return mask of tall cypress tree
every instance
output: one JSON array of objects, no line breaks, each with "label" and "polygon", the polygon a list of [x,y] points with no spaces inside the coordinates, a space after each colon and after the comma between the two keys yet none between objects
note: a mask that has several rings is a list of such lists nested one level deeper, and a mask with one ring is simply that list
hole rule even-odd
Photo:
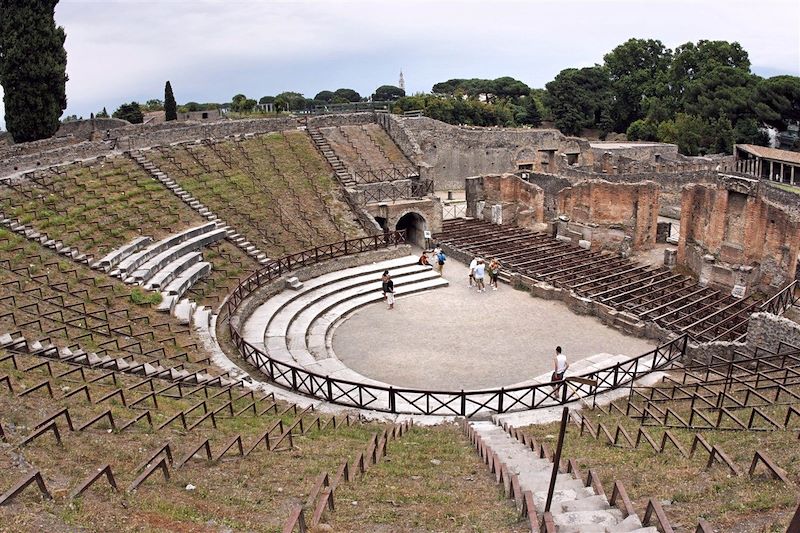
[{"label": "tall cypress tree", "polygon": [[165,120],[170,121],[177,120],[177,107],[170,82],[171,81],[167,81],[165,87],[164,105],[165,113]]},{"label": "tall cypress tree", "polygon": [[55,26],[54,9],[59,0],[0,0],[0,84],[4,89],[5,119],[8,130],[15,142],[25,142],[49,137],[55,134],[59,126],[59,119],[66,106],[65,84],[68,78],[66,74],[67,53],[64,48],[65,36],[64,28]]}]

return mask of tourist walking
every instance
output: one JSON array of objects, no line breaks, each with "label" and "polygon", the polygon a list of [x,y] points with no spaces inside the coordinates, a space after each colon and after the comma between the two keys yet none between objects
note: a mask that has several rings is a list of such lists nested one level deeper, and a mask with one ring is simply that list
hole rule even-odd
[{"label": "tourist walking", "polygon": [[484,277],[485,279],[485,264],[483,259],[477,258],[477,263],[474,270],[474,279],[476,283],[476,287],[478,292],[485,292]]},{"label": "tourist walking", "polygon": [[474,271],[477,265],[480,258],[476,257],[475,256],[471,262],[470,261],[469,268],[468,279],[470,288],[473,286],[474,282]]},{"label": "tourist walking", "polygon": [[383,296],[387,303],[389,310],[393,310],[395,301],[394,292],[394,285],[388,270],[383,272],[382,279],[382,288]]},{"label": "tourist walking", "polygon": [[494,291],[498,290],[498,281],[500,270],[500,262],[496,258],[492,258],[488,266],[488,272],[490,280],[490,285]]},{"label": "tourist walking", "polygon": [[441,274],[439,275],[443,274],[443,267],[446,261],[446,256],[444,252],[440,249],[439,250],[438,254],[435,255],[436,259],[437,271]]},{"label": "tourist walking", "polygon": [[561,346],[557,346],[555,355],[554,360],[554,370],[551,379],[551,381],[555,382],[562,381],[564,377],[565,372],[569,367],[566,357],[562,352]]}]

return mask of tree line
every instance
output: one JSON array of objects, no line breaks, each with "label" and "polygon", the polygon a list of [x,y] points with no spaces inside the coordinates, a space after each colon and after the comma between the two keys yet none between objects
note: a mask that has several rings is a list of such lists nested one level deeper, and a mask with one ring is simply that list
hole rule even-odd
[{"label": "tree line", "polygon": [[495,79],[455,79],[435,84],[430,93],[397,99],[393,109],[396,113],[419,108],[429,117],[450,123],[483,126],[537,126],[546,119],[565,134],[579,135],[586,130],[595,130],[602,139],[612,132],[624,133],[629,140],[659,141],[677,144],[681,153],[692,155],[707,153],[731,152],[734,143],[767,144],[766,125],[784,131],[790,122],[800,121],[800,78],[793,76],[777,76],[765,79],[751,73],[748,53],[736,42],[702,40],[681,45],[674,50],[667,49],[660,41],[649,39],[630,39],[604,56],[603,64],[590,67],[564,69],[543,89],[530,89],[523,82],[507,77]]},{"label": "tree line", "polygon": [[[682,153],[693,155],[712,152],[730,152],[734,143],[766,144],[765,125],[784,131],[789,123],[800,121],[800,77],[778,76],[764,79],[752,73],[748,53],[736,42],[700,40],[669,49],[656,39],[630,39],[603,56],[603,63],[590,67],[564,69],[542,89],[530,87],[523,82],[508,76],[495,79],[452,79],[434,84],[430,93],[408,95],[399,87],[383,84],[367,97],[350,88],[319,91],[312,99],[292,90],[255,99],[239,93],[226,103],[188,102],[178,107],[170,82],[166,82],[163,99],[152,99],[142,104],[134,101],[120,105],[111,115],[138,124],[147,112],[164,110],[166,120],[176,120],[179,112],[203,111],[220,108],[240,115],[270,109],[274,112],[298,112],[364,102],[386,102],[394,113],[420,109],[429,117],[450,123],[483,126],[538,126],[547,120],[567,135],[578,135],[592,129],[603,138],[611,132],[624,133],[628,139],[677,143]],[[57,0],[26,2],[0,0],[0,82],[3,86],[7,128],[16,143],[51,137],[59,127],[59,120],[67,104],[65,86],[67,79],[64,29],[55,25],[54,11]],[[95,116],[109,117],[105,107]]]}]

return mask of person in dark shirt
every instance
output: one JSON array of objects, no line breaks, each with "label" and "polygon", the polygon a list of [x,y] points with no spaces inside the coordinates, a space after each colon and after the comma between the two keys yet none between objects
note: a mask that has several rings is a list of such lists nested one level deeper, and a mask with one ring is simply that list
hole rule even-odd
[{"label": "person in dark shirt", "polygon": [[387,269],[382,276],[382,288],[383,296],[386,301],[388,305],[388,309],[391,310],[394,308],[395,299],[394,296],[394,285]]}]

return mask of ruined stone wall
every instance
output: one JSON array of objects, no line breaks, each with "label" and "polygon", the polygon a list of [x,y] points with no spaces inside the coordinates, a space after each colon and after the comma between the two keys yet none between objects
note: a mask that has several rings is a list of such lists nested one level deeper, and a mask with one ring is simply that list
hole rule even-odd
[{"label": "ruined stone wall", "polygon": [[768,313],[762,312],[751,315],[748,322],[747,339],[747,344],[753,348],[758,347],[765,348],[774,352],[778,350],[779,344],[782,341],[796,346],[800,346],[800,325],[786,318]]},{"label": "ruined stone wall", "polygon": [[601,161],[605,153],[611,153],[617,157],[637,161],[656,163],[656,155],[667,159],[675,160],[681,157],[678,153],[678,146],[674,144],[646,142],[639,143],[628,141],[620,143],[612,141],[607,142],[591,141],[591,150],[593,161]]},{"label": "ruined stone wall", "polygon": [[[376,114],[377,123],[382,126],[387,133],[394,142],[414,165],[419,166],[424,162],[422,150],[419,146],[413,139],[411,134],[407,128],[405,121],[394,115],[387,113]],[[430,177],[423,174],[423,178]]]},{"label": "ruined stone wall", "polygon": [[618,250],[626,236],[631,239],[631,245],[634,250],[650,248],[655,244],[659,203],[659,187],[655,182],[632,183],[612,183],[600,180],[583,181],[558,193],[558,206],[559,214],[568,216],[570,229],[581,235],[583,239],[590,241],[592,247]]},{"label": "ruined stone wall", "polygon": [[466,180],[467,216],[488,220],[499,223],[536,229],[540,229],[544,220],[544,192],[539,186],[525,181],[513,174],[504,174],[473,177]]},{"label": "ruined stone wall", "polygon": [[201,123],[171,122],[153,125],[134,125],[110,130],[108,139],[78,142],[69,137],[62,139],[55,138],[12,146],[6,149],[13,149],[9,156],[0,158],[0,177],[19,172],[107,155],[118,154],[125,151],[200,139],[219,138],[233,135],[256,134],[293,129],[301,126],[320,127],[367,124],[375,121],[373,112],[301,117],[286,117],[244,120],[228,120]]},{"label": "ruined stone wall", "polygon": [[562,190],[578,182],[578,180],[571,180],[557,175],[538,173],[527,171],[517,172],[526,182],[536,185],[542,189],[544,196],[543,200],[544,216],[545,221],[554,220],[558,215],[558,193]]},{"label": "ruined stone wall", "polygon": [[402,118],[403,131],[410,141],[406,146],[397,142],[405,151],[414,143],[419,147],[423,161],[430,165],[429,174],[438,190],[464,188],[464,179],[469,176],[496,174],[516,171],[518,162],[530,162],[535,165],[532,170],[554,172],[561,163],[556,154],[566,152],[580,153],[582,148],[588,152],[588,141],[566,137],[556,130],[481,128],[458,127],[424,117],[414,118]]},{"label": "ruined stone wall", "polygon": [[131,126],[129,122],[125,120],[114,118],[97,118],[93,119],[72,121],[62,124],[56,134],[56,138],[71,135],[81,140],[93,140],[93,136],[100,136],[104,135],[106,131]]},{"label": "ruined stone wall", "polygon": [[678,263],[697,274],[702,282],[731,287],[738,296],[757,288],[771,292],[794,279],[800,241],[797,220],[789,211],[767,200],[761,192],[761,184],[757,181],[722,178],[715,184],[699,184],[687,186],[683,192],[681,228],[677,259]]}]

